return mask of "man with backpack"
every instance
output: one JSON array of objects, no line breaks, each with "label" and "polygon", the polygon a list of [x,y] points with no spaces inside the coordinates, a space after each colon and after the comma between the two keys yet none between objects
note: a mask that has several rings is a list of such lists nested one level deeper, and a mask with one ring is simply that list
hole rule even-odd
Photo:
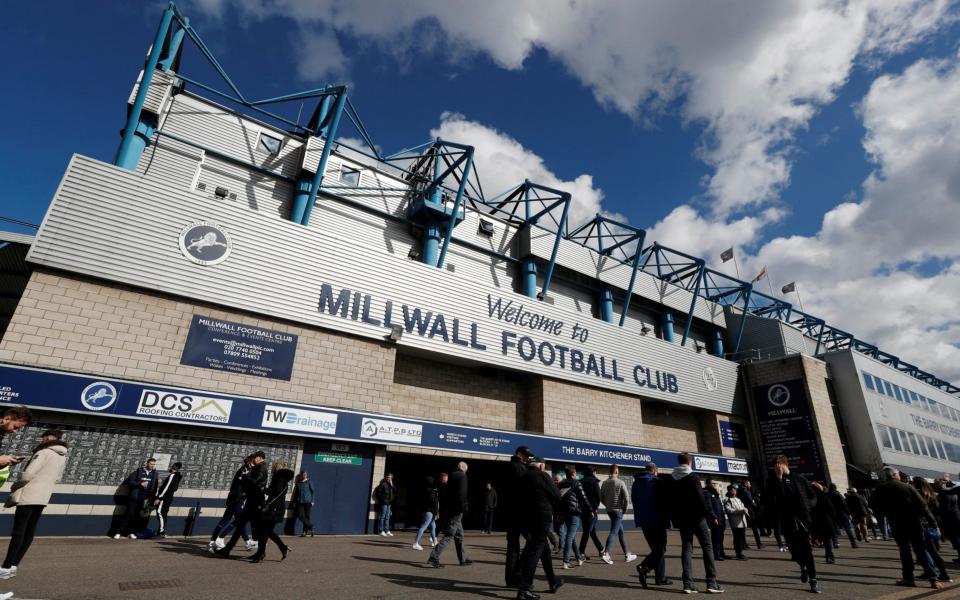
[{"label": "man with backpack", "polygon": [[559,486],[561,493],[561,546],[563,550],[563,569],[572,569],[571,554],[571,549],[577,561],[577,566],[583,565],[584,559],[576,543],[576,534],[580,526],[582,513],[585,508],[589,508],[589,502],[586,497],[582,486],[577,477],[577,472],[575,466],[567,466],[565,470],[566,478]]}]

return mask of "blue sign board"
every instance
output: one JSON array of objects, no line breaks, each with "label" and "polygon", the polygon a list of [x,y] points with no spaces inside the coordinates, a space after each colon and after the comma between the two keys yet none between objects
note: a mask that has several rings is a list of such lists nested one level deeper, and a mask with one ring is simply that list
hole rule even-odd
[{"label": "blue sign board", "polygon": [[194,315],[181,358],[180,364],[290,381],[298,339],[296,335],[199,315]]},{"label": "blue sign board", "polygon": [[746,429],[742,424],[732,422],[725,420],[720,420],[719,423],[722,447],[747,450],[749,448]]},{"label": "blue sign board", "polygon": [[[0,403],[21,404],[40,409],[102,414],[114,417],[155,420],[193,425],[362,442],[504,456],[511,455],[516,447],[525,445],[547,460],[591,464],[617,464],[628,467],[641,467],[650,461],[669,468],[676,464],[678,452],[470,427],[302,404],[236,396],[153,384],[71,374],[49,370],[0,365]],[[694,470],[707,473],[745,475],[749,472],[746,460],[694,454]]]},{"label": "blue sign board", "polygon": [[810,406],[802,378],[784,382],[754,387],[753,394],[765,464],[769,464],[776,455],[783,454],[788,458],[792,470],[813,481],[826,481],[824,466],[817,439]]}]

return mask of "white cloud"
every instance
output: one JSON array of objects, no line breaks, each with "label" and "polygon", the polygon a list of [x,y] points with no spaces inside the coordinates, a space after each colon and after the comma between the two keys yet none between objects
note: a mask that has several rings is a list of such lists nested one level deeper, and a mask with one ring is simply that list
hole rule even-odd
[{"label": "white cloud", "polygon": [[[448,112],[442,115],[440,125],[429,133],[431,138],[440,138],[475,146],[474,162],[481,179],[485,196],[490,199],[504,191],[517,187],[526,179],[541,185],[571,193],[572,202],[568,217],[570,224],[576,224],[593,217],[600,210],[604,192],[594,186],[592,175],[582,174],[571,180],[562,180],[547,167],[542,158],[508,135],[490,127],[467,119],[462,115]],[[542,225],[550,224],[545,220]]]}]

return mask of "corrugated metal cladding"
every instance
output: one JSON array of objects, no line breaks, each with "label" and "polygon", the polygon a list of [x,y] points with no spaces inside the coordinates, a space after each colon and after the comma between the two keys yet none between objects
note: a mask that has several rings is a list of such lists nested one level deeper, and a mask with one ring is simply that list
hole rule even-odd
[{"label": "corrugated metal cladding", "polygon": [[[159,115],[163,114],[166,105],[170,98],[174,76],[172,72],[155,71],[143,105],[143,109],[154,114]],[[128,100],[128,104],[133,104],[143,76],[143,71],[141,71],[135,84]]]},{"label": "corrugated metal cladding", "polygon": [[[312,226],[306,228],[244,202],[217,199],[191,188],[125,170],[86,157],[74,156],[33,246],[29,259],[38,264],[271,316],[329,328],[373,339],[383,339],[387,329],[363,321],[365,295],[370,294],[368,318],[383,321],[387,301],[392,302],[393,323],[404,324],[404,304],[411,317],[418,307],[423,320],[430,319],[421,336],[415,326],[401,338],[401,345],[494,365],[723,412],[732,412],[737,376],[737,364],[646,336],[631,335],[617,326],[561,306],[549,306],[512,292],[509,285],[494,286],[461,274],[424,265],[396,252],[396,246],[407,246],[410,240],[387,240],[375,217],[350,218],[350,209],[330,199],[319,203]],[[199,266],[185,259],[178,248],[178,235],[186,225],[201,220],[218,222],[232,237],[233,251],[227,260],[215,266]],[[563,369],[556,358],[551,366],[535,357],[525,361],[514,346],[502,351],[503,330],[541,342],[544,356],[563,345],[605,358],[604,372],[611,375],[615,359],[621,381],[607,380],[595,374],[572,372],[569,354]],[[490,303],[499,299],[563,323],[558,335],[505,323],[491,315]],[[350,296],[345,318],[317,310],[323,284],[330,284],[335,295],[345,288],[361,296]],[[668,374],[676,375],[676,393],[639,386],[633,377],[637,367],[641,382]],[[458,340],[471,341],[471,329],[475,329],[475,347],[459,345],[453,339],[454,318],[458,320]],[[335,232],[323,221],[336,211],[342,213]],[[587,333],[571,340],[574,325],[587,328]],[[437,324],[436,314],[444,315],[445,331]],[[501,277],[495,268],[489,278]]]}]

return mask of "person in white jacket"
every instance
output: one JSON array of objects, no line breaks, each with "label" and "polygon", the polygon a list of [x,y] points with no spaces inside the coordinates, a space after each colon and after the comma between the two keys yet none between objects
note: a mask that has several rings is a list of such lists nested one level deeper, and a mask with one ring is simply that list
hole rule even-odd
[{"label": "person in white jacket", "polygon": [[743,553],[746,546],[747,510],[742,501],[737,496],[737,488],[728,485],[727,490],[727,495],[723,502],[723,508],[733,535],[733,540],[734,548],[737,560],[747,560]]},{"label": "person in white jacket", "polygon": [[52,429],[44,432],[41,437],[41,443],[35,449],[29,462],[12,488],[5,506],[16,507],[13,528],[7,554],[0,570],[0,579],[9,579],[17,574],[18,566],[32,543],[37,525],[43,510],[49,502],[54,486],[62,475],[66,463],[67,445],[62,439],[63,431]]}]

